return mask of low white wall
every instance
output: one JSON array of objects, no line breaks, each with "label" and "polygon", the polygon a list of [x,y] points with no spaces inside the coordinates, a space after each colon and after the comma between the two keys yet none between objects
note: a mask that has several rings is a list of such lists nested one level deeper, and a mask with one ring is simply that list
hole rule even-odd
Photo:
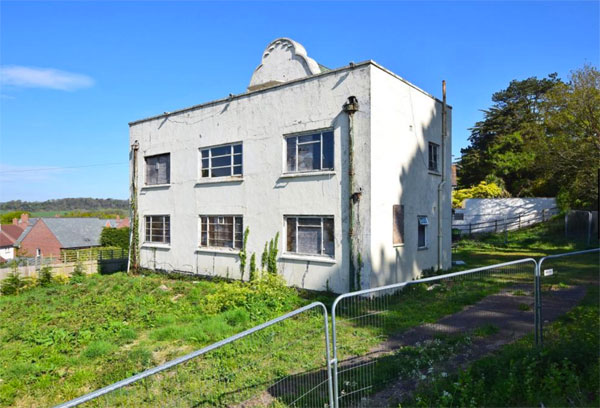
[{"label": "low white wall", "polygon": [[504,231],[504,218],[506,221],[508,230],[513,230],[547,220],[550,217],[558,213],[555,198],[502,198],[500,199],[466,199],[463,204],[463,208],[455,210],[455,214],[462,214],[463,220],[458,220],[455,216],[452,224],[453,228],[459,228],[463,234],[468,234],[470,229],[473,233]]}]

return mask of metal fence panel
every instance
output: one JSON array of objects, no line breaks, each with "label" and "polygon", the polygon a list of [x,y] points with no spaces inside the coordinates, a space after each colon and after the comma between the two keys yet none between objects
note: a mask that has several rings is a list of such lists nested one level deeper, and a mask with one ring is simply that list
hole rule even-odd
[{"label": "metal fence panel", "polygon": [[304,307],[189,354],[56,407],[59,408],[75,407],[82,404],[92,407],[163,407],[266,406],[329,407],[333,399],[331,373],[329,369],[330,351],[327,310],[321,302],[315,302]]},{"label": "metal fence panel", "polygon": [[390,399],[399,400],[421,382],[454,370],[462,365],[521,337],[535,332],[535,282],[536,260],[530,258],[505,263],[345,294],[338,297],[332,305],[334,381],[334,391],[337,407],[376,406],[386,405]]},{"label": "metal fence panel", "polygon": [[536,335],[539,340],[539,344],[543,345],[543,327],[545,321],[552,321],[569,309],[575,306],[582,300],[586,293],[585,286],[591,283],[597,284],[600,270],[600,248],[552,255],[541,258],[538,262],[537,272],[538,280],[538,293],[539,298],[536,303],[537,307],[538,323],[536,330]]}]

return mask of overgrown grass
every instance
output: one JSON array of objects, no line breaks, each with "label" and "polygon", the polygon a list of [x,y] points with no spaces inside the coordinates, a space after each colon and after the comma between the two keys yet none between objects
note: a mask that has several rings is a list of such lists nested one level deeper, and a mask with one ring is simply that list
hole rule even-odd
[{"label": "overgrown grass", "polygon": [[598,285],[590,285],[586,296],[582,303],[545,329],[545,348],[535,348],[531,336],[503,348],[499,353],[479,360],[466,369],[446,377],[439,376],[429,383],[423,384],[411,399],[403,403],[403,407],[413,406],[426,407],[489,407],[539,406],[554,407],[597,406],[600,400],[599,387],[600,380],[599,376],[600,370],[598,352],[600,345],[599,305]]}]

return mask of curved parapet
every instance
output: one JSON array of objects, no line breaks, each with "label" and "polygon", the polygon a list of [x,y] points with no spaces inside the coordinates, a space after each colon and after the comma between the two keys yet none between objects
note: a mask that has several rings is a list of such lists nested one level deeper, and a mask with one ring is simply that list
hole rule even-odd
[{"label": "curved parapet", "polygon": [[300,44],[288,38],[278,38],[270,43],[266,48],[263,54],[261,64],[255,69],[248,87],[248,91],[264,88],[282,83],[320,73],[322,73],[318,63],[307,55],[305,48]]}]

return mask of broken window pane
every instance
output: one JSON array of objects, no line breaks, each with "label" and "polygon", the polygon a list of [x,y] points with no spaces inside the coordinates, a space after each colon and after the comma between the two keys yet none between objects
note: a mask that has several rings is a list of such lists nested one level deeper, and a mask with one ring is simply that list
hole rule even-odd
[{"label": "broken window pane", "polygon": [[323,254],[333,257],[334,255],[334,225],[333,218],[324,218],[323,221]]},{"label": "broken window pane", "polygon": [[297,138],[295,137],[289,137],[291,138],[287,138],[287,170],[288,172],[292,172],[296,171],[296,142]]}]

